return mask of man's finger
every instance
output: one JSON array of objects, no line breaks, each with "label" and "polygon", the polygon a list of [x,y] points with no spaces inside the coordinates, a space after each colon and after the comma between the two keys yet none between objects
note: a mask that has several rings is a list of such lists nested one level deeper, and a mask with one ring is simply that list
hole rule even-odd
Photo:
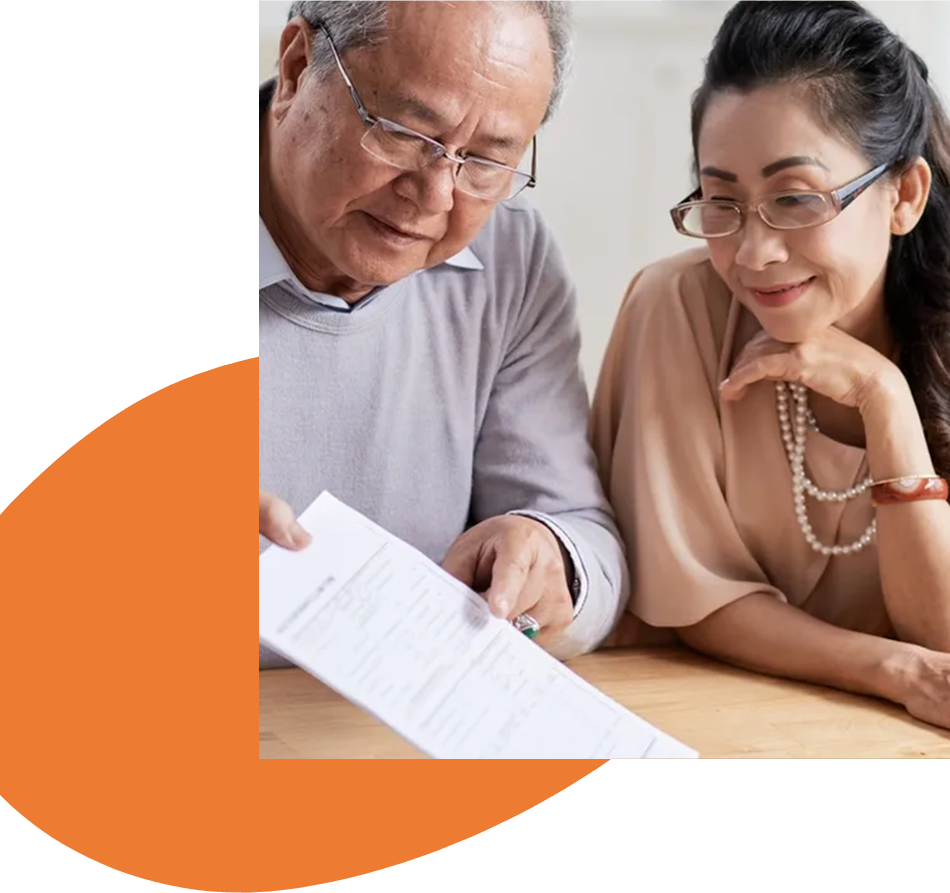
[{"label": "man's finger", "polygon": [[567,629],[573,620],[574,608],[563,567],[559,565],[550,567],[545,573],[536,568],[532,572],[528,582],[524,587],[513,611],[513,615],[527,614],[537,622],[542,631],[534,640],[545,647]]},{"label": "man's finger", "polygon": [[475,578],[478,565],[479,550],[470,546],[468,540],[463,536],[454,542],[444,556],[441,567],[452,576],[470,588],[474,589]]},{"label": "man's finger", "polygon": [[259,532],[269,540],[288,549],[297,550],[304,548],[311,542],[311,537],[298,522],[290,505],[283,500],[265,491],[259,490]]},{"label": "man's finger", "polygon": [[513,549],[502,547],[497,551],[492,569],[491,585],[486,595],[487,600],[492,613],[501,618],[510,618],[516,616],[518,603],[523,599],[534,605],[539,599],[540,592],[532,600],[528,594],[523,594],[530,579],[530,562],[523,553]]}]

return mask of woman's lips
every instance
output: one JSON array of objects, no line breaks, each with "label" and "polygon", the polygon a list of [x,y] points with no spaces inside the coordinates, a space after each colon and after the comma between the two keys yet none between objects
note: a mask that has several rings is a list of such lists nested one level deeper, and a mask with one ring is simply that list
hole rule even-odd
[{"label": "woman's lips", "polygon": [[765,307],[773,309],[787,307],[801,297],[813,283],[814,276],[806,280],[774,286],[764,290],[750,288],[749,290],[756,302]]}]

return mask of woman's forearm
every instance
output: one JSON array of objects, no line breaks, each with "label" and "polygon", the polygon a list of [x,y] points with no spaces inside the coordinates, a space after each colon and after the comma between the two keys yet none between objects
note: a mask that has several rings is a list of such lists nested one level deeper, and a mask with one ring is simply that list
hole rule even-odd
[{"label": "woman's forearm", "polygon": [[[939,651],[950,652],[950,577],[946,574],[950,564],[950,504],[944,501],[927,500],[882,506],[877,509],[877,537],[882,587],[887,611],[897,633],[902,639]],[[863,411],[866,433],[869,468],[872,479],[879,480],[908,475],[933,474],[933,466],[914,401],[902,376],[899,381],[881,382],[877,395]]]},{"label": "woman's forearm", "polygon": [[814,683],[903,703],[908,671],[914,660],[914,646],[833,626],[765,593],[756,593],[729,604],[695,625],[677,630],[683,641],[696,650],[741,667],[772,675]]}]

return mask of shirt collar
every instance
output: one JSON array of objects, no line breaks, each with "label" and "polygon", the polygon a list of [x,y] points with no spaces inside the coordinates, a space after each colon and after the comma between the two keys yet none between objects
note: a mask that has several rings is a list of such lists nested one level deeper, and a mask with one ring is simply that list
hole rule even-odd
[{"label": "shirt collar", "polygon": [[[293,273],[264,224],[259,215],[259,290],[281,282],[294,280]],[[443,263],[460,269],[471,270],[483,270],[484,266],[472,250],[468,246],[455,255],[447,259]]]},{"label": "shirt collar", "polygon": [[283,257],[259,216],[259,290],[286,280],[291,272],[289,265]]},{"label": "shirt collar", "polygon": [[460,252],[444,261],[443,263],[462,269],[475,270],[484,270],[484,266],[469,246]]}]

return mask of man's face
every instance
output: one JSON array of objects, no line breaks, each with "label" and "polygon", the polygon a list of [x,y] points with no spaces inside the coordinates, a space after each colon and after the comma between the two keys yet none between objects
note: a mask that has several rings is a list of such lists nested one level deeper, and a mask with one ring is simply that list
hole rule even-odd
[{"label": "man's face", "polygon": [[[338,70],[319,80],[305,66],[310,57],[308,30],[284,34],[279,80],[268,124],[271,199],[280,232],[274,235],[303,281],[352,293],[397,281],[415,271],[443,262],[470,243],[492,211],[493,203],[454,190],[454,165],[442,159],[422,171],[408,172],[382,162],[359,146],[366,131]],[[518,4],[413,2],[389,4],[389,32],[381,43],[343,53],[343,62],[369,114],[387,118],[443,143],[451,153],[475,155],[517,167],[544,116],[553,83],[553,61],[544,20]],[[317,46],[330,57],[330,50],[322,40]]]}]

